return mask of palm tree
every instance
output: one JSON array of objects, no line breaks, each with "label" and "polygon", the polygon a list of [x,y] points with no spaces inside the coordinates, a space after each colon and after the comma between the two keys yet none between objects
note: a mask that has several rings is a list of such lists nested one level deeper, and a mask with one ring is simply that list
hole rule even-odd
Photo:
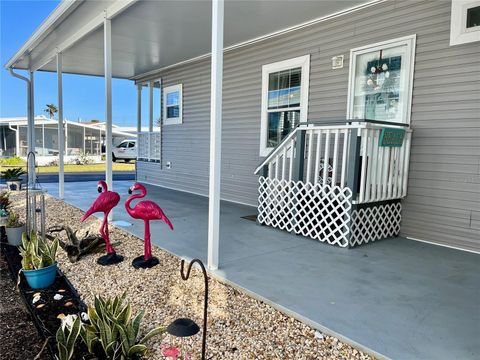
[{"label": "palm tree", "polygon": [[53,104],[48,104],[47,103],[46,108],[44,111],[49,114],[50,119],[51,119],[55,116],[53,115],[58,112],[58,111],[57,107]]}]

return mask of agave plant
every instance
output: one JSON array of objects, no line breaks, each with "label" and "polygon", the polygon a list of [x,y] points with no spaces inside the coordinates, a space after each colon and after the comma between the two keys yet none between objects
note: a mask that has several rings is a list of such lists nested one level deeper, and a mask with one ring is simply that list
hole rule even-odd
[{"label": "agave plant", "polygon": [[56,262],[56,254],[58,246],[58,240],[56,239],[49,244],[37,237],[36,233],[32,231],[29,237],[26,232],[22,234],[22,244],[19,248],[22,259],[22,270],[37,270],[52,265]]},{"label": "agave plant", "polygon": [[88,308],[88,316],[90,324],[84,326],[81,335],[87,346],[89,352],[94,353],[102,352],[99,356],[114,360],[117,359],[123,360],[136,358],[146,353],[147,349],[146,342],[154,336],[162,334],[166,329],[163,327],[156,327],[144,336],[143,338],[139,339],[139,329],[144,313],[143,311],[132,318],[132,307],[130,303],[125,304],[126,292],[121,295],[114,298],[104,298],[100,296],[96,296],[94,302],[94,306]]},{"label": "agave plant", "polygon": [[18,180],[22,175],[26,174],[26,173],[22,168],[18,167],[18,168],[7,169],[7,170],[1,172],[3,177],[8,181]]}]

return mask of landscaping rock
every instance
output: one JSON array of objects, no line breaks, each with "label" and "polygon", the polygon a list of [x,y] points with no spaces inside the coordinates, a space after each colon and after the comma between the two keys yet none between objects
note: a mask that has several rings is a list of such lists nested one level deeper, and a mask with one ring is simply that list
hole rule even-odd
[{"label": "landscaping rock", "polygon": [[[95,260],[102,254],[90,254],[74,264],[69,261],[64,251],[60,250],[58,257],[59,267],[72,283],[86,304],[91,304],[96,294],[107,296],[120,295],[124,290],[128,292],[127,298],[133,305],[135,311],[146,310],[141,331],[145,333],[157,325],[167,325],[176,318],[183,317],[191,318],[201,326],[203,311],[203,295],[204,287],[202,273],[198,270],[194,269],[189,280],[183,281],[180,276],[180,259],[154,246],[152,250],[154,256],[160,260],[160,265],[150,269],[134,269],[131,265],[133,258],[143,253],[143,241],[121,229],[110,226],[110,238],[119,255],[125,256],[125,260],[118,264],[105,267],[98,265]],[[374,359],[368,355],[324,333],[319,333],[314,329],[278,311],[266,304],[250,297],[214,279],[209,280],[210,289],[207,348],[207,358],[218,359],[296,359]],[[84,212],[53,197],[48,196],[46,201],[47,217],[47,226],[62,225],[96,234],[100,224],[100,219],[91,218],[81,225],[79,221]],[[161,359],[162,344],[173,346],[181,346],[180,340],[167,335],[163,339],[155,338],[149,343],[151,351],[147,355],[147,359]],[[184,349],[195,359],[200,359],[201,335],[186,339]],[[16,195],[13,202],[19,211],[24,205],[23,197]]]}]

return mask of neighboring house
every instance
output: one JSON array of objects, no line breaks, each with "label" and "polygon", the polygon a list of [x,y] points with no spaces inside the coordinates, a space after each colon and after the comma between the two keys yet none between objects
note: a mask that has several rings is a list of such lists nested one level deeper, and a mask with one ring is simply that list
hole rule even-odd
[{"label": "neighboring house", "polygon": [[[65,120],[66,155],[75,155],[84,154],[97,156],[102,154],[102,145],[105,140],[105,129],[95,123],[82,123]],[[27,156],[27,121],[26,117],[17,117],[13,118],[0,118],[0,147],[2,152],[2,156],[10,156],[17,155],[23,157]],[[58,155],[58,121],[54,119],[50,119],[42,115],[35,117],[35,149],[37,156],[54,156]],[[119,127],[113,127],[113,142],[115,146],[125,139],[129,138],[136,137],[136,132],[126,131]]]},{"label": "neighboring house", "polygon": [[[6,65],[7,68],[37,70],[105,76],[107,119],[111,114],[111,76],[134,80],[138,87],[138,127],[141,123],[142,88],[149,87],[149,132],[138,134],[139,156],[136,175],[139,181],[216,198],[219,194],[216,166],[219,154],[209,153],[211,145],[218,143],[217,98],[210,95],[223,83],[221,166],[221,199],[260,207],[260,222],[333,243],[355,226],[360,243],[399,233],[408,237],[480,253],[480,0],[430,1],[225,1],[223,82],[219,82],[221,71],[218,61],[211,62],[210,50],[218,48],[218,28],[223,29],[223,15],[213,18],[210,1],[155,1],[96,2],[88,1],[64,2]],[[218,264],[218,203],[211,197],[209,229],[209,262],[214,269]],[[153,129],[154,106],[162,104],[160,130]],[[160,101],[152,101],[154,90],[161,90]],[[111,181],[111,172],[107,168],[107,181]]]}]

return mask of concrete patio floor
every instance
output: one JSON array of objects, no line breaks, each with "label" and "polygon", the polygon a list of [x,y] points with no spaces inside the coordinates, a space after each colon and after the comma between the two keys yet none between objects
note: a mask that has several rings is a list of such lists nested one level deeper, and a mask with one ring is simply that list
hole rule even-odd
[{"label": "concrete patio floor", "polygon": [[[256,208],[222,201],[221,208],[220,268],[214,275],[314,327],[327,332],[374,354],[396,359],[480,359],[480,255],[399,238],[386,240],[353,249],[343,249],[256,224],[240,217],[255,214]],[[151,222],[152,241],[158,246],[181,257],[207,259],[207,232],[208,198],[148,185],[148,198],[157,202],[173,222],[175,229],[172,233],[163,222]],[[65,201],[85,211],[97,195],[95,182],[65,183]],[[114,213],[114,219],[133,222],[133,226],[125,227],[126,231],[143,238],[143,223],[130,218],[123,207],[131,181],[115,181],[114,188],[123,198]],[[42,184],[55,197],[58,193],[58,184]]]}]

